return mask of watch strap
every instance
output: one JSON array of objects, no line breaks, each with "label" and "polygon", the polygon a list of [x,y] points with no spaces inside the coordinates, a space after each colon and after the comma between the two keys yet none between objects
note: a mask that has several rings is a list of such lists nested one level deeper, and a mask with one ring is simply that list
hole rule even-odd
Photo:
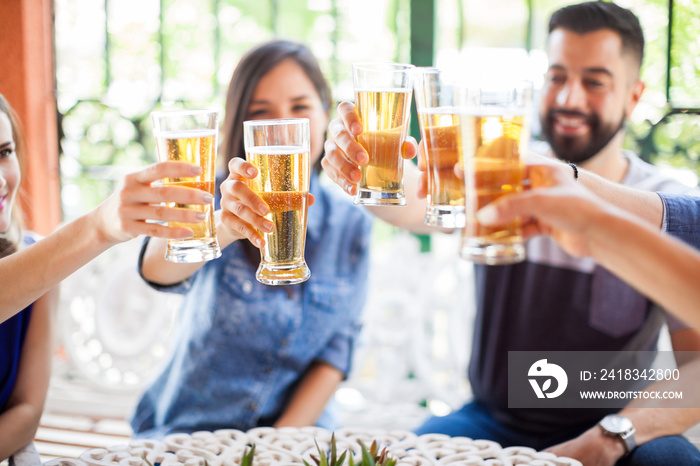
[{"label": "watch strap", "polygon": [[636,443],[635,430],[633,427],[632,430],[628,432],[616,435],[622,442],[625,447],[627,455],[631,453],[637,446]]}]

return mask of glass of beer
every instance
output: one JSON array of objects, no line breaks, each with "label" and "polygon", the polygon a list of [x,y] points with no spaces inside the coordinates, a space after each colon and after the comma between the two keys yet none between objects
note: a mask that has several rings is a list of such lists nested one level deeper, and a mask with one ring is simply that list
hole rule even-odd
[{"label": "glass of beer", "polygon": [[362,133],[356,138],[369,154],[369,163],[361,169],[362,175],[354,204],[377,205],[405,205],[406,201],[403,186],[403,159],[401,153],[403,143],[408,133],[412,90],[411,76],[410,72],[414,65],[387,63],[359,63],[352,66],[357,110],[362,124]]},{"label": "glass of beer", "polygon": [[[159,161],[175,161],[186,162],[200,165],[202,172],[199,176],[179,178],[165,178],[162,184],[166,185],[186,187],[206,191],[213,195],[214,193],[218,127],[218,112],[211,110],[178,110],[151,112]],[[168,240],[165,258],[170,261],[178,263],[188,263],[205,261],[217,258],[221,253],[216,236],[214,214],[214,201],[207,205],[193,205],[170,203],[169,207],[199,211],[205,213],[205,219],[200,223],[191,223],[169,222],[169,226],[192,228],[194,236],[186,239]]]},{"label": "glass of beer", "polygon": [[461,87],[460,92],[460,123],[462,131],[462,154],[465,188],[465,224],[461,239],[461,256],[476,263],[494,265],[517,263],[525,260],[525,250],[519,218],[502,227],[483,227],[476,219],[476,211],[502,196],[523,190],[524,174],[523,156],[526,152],[529,141],[530,131],[529,125],[532,101],[532,84],[528,82],[510,83],[497,81],[492,83]]},{"label": "glass of beer", "polygon": [[265,244],[261,251],[261,262],[255,276],[259,282],[270,285],[286,285],[304,282],[310,277],[310,271],[305,261],[304,256],[310,173],[310,132],[308,119],[278,119],[244,121],[244,143],[247,160],[259,169],[258,177],[247,181],[250,187],[270,208],[270,213],[265,217],[275,225],[272,233],[263,233]]},{"label": "glass of beer", "polygon": [[462,228],[465,223],[464,181],[456,175],[455,169],[461,168],[461,138],[460,115],[457,107],[458,83],[446,73],[436,68],[421,67],[414,70],[414,91],[421,134],[421,141],[426,159],[427,181],[427,205],[424,221],[427,225],[450,228]]}]

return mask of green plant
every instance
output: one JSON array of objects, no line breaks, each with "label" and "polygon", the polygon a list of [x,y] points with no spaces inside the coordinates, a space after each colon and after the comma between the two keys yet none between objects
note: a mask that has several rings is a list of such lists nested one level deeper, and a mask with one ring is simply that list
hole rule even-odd
[{"label": "green plant", "polygon": [[[347,455],[347,451],[343,452],[341,456],[338,459],[336,442],[334,434],[332,434],[330,448],[331,446],[330,453],[327,455],[319,446],[315,439],[314,441],[319,454],[318,456],[312,455],[311,456],[317,466],[341,466],[345,463],[345,459]],[[306,466],[313,466],[305,460],[302,460]]]},{"label": "green plant", "polygon": [[[369,449],[366,446],[362,441],[358,441],[361,448],[361,458],[357,463],[353,457],[352,453],[347,450],[339,457],[337,455],[337,448],[334,433],[331,439],[330,451],[328,455],[319,446],[316,441],[316,447],[318,451],[318,456],[310,455],[316,466],[344,466],[347,457],[350,466],[395,466],[397,460],[389,456],[388,450],[386,447],[379,451],[379,445],[376,440],[372,444]],[[305,460],[304,460],[305,466],[313,466]]]},{"label": "green plant", "polygon": [[244,452],[243,456],[241,457],[240,466],[252,466],[253,464],[255,449],[255,444],[253,444],[249,451],[246,447],[246,450]]},{"label": "green plant", "polygon": [[[366,446],[362,441],[358,441],[361,448],[361,458],[356,462],[349,450],[345,450],[339,457],[334,433],[331,438],[330,451],[327,453],[321,449],[317,442],[314,440],[319,455],[310,455],[316,466],[346,466],[346,458],[348,466],[395,466],[398,461],[394,458],[390,457],[386,446],[380,452],[379,445],[375,439],[368,450]],[[254,466],[255,445],[253,444],[250,449],[246,448],[239,462],[240,466]],[[148,459],[145,453],[141,456],[147,466],[159,466],[160,463],[153,464]],[[303,460],[305,466],[315,466],[304,460]],[[205,458],[203,466],[209,466]]]},{"label": "green plant", "polygon": [[362,453],[360,462],[356,463],[351,455],[349,457],[350,466],[395,466],[397,459],[390,457],[387,447],[385,447],[379,452],[379,446],[376,440],[375,440],[368,450],[362,441],[358,441],[361,447]]}]

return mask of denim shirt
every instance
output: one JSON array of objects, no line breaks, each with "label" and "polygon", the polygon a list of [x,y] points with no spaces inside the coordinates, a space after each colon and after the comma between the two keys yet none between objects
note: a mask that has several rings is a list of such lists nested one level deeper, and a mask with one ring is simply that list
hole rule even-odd
[{"label": "denim shirt", "polygon": [[664,210],[662,230],[697,249],[700,249],[700,197],[691,195],[673,194],[662,192],[657,193],[661,198],[664,206]]},{"label": "denim shirt", "polygon": [[[143,438],[158,438],[170,433],[231,428],[246,430],[258,426],[272,425],[282,413],[297,386],[312,362],[323,361],[348,374],[352,350],[367,292],[368,254],[372,217],[338,190],[321,186],[318,176],[313,174],[310,190],[317,200],[308,210],[305,258],[311,272],[310,280],[295,286],[267,286],[256,281],[255,274],[258,264],[247,260],[239,240],[224,249],[221,257],[206,264],[184,283],[168,287],[151,286],[168,291],[186,293],[180,316],[174,350],[162,372],[142,396],[131,421],[135,436]],[[327,407],[316,423],[321,427],[334,428],[333,420]]]}]

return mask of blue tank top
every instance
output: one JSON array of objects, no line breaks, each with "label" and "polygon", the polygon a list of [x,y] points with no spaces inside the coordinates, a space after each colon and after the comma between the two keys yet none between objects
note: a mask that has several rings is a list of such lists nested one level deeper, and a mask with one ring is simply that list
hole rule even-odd
[{"label": "blue tank top", "polygon": [[25,339],[31,316],[31,312],[32,304],[0,325],[0,412],[5,411],[5,406],[12,392],[15,385],[18,372],[22,347]]},{"label": "blue tank top", "polygon": [[[4,322],[0,323],[0,412],[4,412],[6,403],[11,395],[15,385],[19,368],[21,352],[28,328],[31,316],[32,305],[29,306]],[[23,239],[25,245],[33,244],[36,240],[33,234],[26,232]]]}]

